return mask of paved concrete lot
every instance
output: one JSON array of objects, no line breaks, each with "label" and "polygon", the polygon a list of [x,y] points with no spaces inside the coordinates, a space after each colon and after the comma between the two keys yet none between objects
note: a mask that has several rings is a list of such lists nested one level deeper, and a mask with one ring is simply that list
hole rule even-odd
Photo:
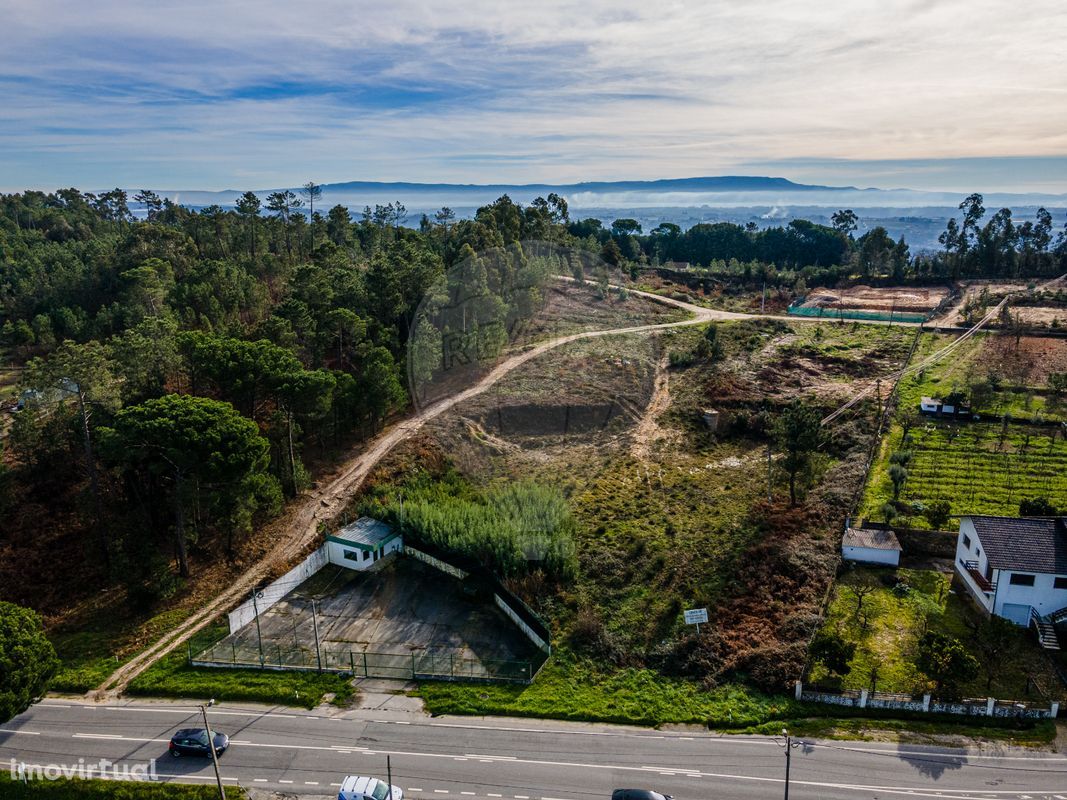
[{"label": "paved concrete lot", "polygon": [[[281,661],[290,666],[316,666],[315,622],[325,667],[345,668],[351,663],[359,670],[363,652],[396,656],[370,664],[397,672],[397,678],[412,670],[412,655],[419,659],[421,672],[426,658],[435,658],[434,671],[454,671],[459,676],[478,672],[477,666],[493,662],[527,661],[535,657],[536,650],[511,621],[492,603],[492,599],[465,594],[461,582],[412,558],[396,556],[369,573],[329,565],[259,616],[265,661],[269,664]],[[257,624],[253,621],[212,648],[213,658],[249,662],[258,661]]]}]

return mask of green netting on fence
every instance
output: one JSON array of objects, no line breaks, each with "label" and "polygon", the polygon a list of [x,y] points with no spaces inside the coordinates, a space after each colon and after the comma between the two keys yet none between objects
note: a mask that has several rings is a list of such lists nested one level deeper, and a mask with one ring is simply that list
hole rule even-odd
[{"label": "green netting on fence", "polygon": [[829,320],[858,320],[917,323],[926,321],[929,315],[911,312],[888,312],[853,309],[835,309],[816,306],[790,306],[787,313],[796,316],[822,318]]}]

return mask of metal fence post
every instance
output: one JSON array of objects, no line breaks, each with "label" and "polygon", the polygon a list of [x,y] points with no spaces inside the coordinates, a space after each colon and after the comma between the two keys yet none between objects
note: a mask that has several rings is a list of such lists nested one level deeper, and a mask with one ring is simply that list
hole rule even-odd
[{"label": "metal fence post", "polygon": [[349,653],[350,659],[350,671],[352,676],[355,677],[354,655],[350,649]]},{"label": "metal fence post", "polygon": [[236,665],[236,644],[232,640],[231,644],[232,654],[232,663]]},{"label": "metal fence post", "polygon": [[412,679],[414,679],[416,674],[415,654],[413,651],[411,654],[411,663]]},{"label": "metal fence post", "polygon": [[450,663],[450,677],[455,677],[454,664],[454,653],[450,651],[449,653]]},{"label": "metal fence post", "polygon": [[367,653],[365,649],[362,654],[363,660],[364,677],[369,677],[369,674],[367,660]]}]

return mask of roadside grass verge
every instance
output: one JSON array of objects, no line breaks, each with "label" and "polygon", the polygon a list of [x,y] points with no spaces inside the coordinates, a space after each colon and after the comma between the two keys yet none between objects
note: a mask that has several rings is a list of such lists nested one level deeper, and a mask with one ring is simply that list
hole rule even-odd
[{"label": "roadside grass verge", "polygon": [[[1037,747],[1050,744],[1056,740],[1056,723],[1051,720],[1018,721],[997,719],[978,724],[966,721],[934,719],[848,718],[811,718],[792,719],[785,724],[791,736],[838,740],[865,741],[881,741],[890,740],[918,744],[944,744],[944,737],[964,737],[983,741],[996,740],[1015,745]],[[779,735],[784,724],[778,722],[771,722],[741,730],[736,733]]]},{"label": "roadside grass verge", "polygon": [[135,655],[147,643],[155,640],[184,621],[190,612],[186,609],[172,609],[156,615],[135,626],[118,622],[104,613],[97,615],[84,627],[54,630],[48,634],[61,661],[61,667],[51,684],[51,691],[82,693],[96,688],[116,669]]},{"label": "roadside grass verge", "polygon": [[[0,795],[6,800],[140,800],[150,798],[154,800],[218,800],[218,788],[214,785],[191,785],[143,781],[83,780],[34,780],[24,783],[13,780],[6,771],[0,773]],[[225,788],[227,800],[243,800],[246,796],[243,789],[230,786]]]},{"label": "roadside grass verge", "polygon": [[530,686],[423,682],[413,694],[420,696],[431,714],[516,716],[658,727],[667,724],[694,724],[739,734],[778,734],[785,726],[791,733],[828,738],[862,738],[882,733],[916,736],[956,735],[1043,745],[1055,739],[1055,725],[1050,721],[1003,719],[981,720],[865,710],[798,702],[783,695],[767,695],[739,684],[727,684],[707,690],[695,681],[664,676],[650,670],[605,668],[558,649]]},{"label": "roadside grass verge", "polygon": [[549,660],[531,685],[481,685],[435,682],[422,682],[416,693],[424,700],[427,710],[434,714],[501,715],[654,726],[667,723],[711,724],[730,728],[743,727],[790,716],[796,704],[787,698],[768,696],[739,685],[727,685],[706,691],[696,681],[666,677],[652,670],[631,668],[617,669],[604,668],[589,659],[579,658],[561,649]]},{"label": "roadside grass verge", "polygon": [[[319,704],[327,693],[334,695],[333,704],[345,705],[352,699],[355,691],[347,677],[333,673],[192,667],[188,663],[189,647],[179,647],[133,680],[125,692],[130,695],[245,701],[313,708]],[[226,633],[225,625],[215,625],[196,635],[190,642],[194,654]]]}]

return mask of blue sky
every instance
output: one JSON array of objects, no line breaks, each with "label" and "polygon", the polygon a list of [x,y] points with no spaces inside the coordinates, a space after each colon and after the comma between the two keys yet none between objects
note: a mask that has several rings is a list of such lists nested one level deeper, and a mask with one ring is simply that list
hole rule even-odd
[{"label": "blue sky", "polygon": [[1049,0],[1028,3],[1024,12],[986,0],[686,2],[440,2],[400,0],[387,4],[343,2],[156,2],[0,0],[0,189],[127,186],[166,189],[268,188],[307,181],[400,180],[431,182],[564,182],[728,174],[772,174],[804,182],[962,191],[1067,191],[1067,8]]}]

